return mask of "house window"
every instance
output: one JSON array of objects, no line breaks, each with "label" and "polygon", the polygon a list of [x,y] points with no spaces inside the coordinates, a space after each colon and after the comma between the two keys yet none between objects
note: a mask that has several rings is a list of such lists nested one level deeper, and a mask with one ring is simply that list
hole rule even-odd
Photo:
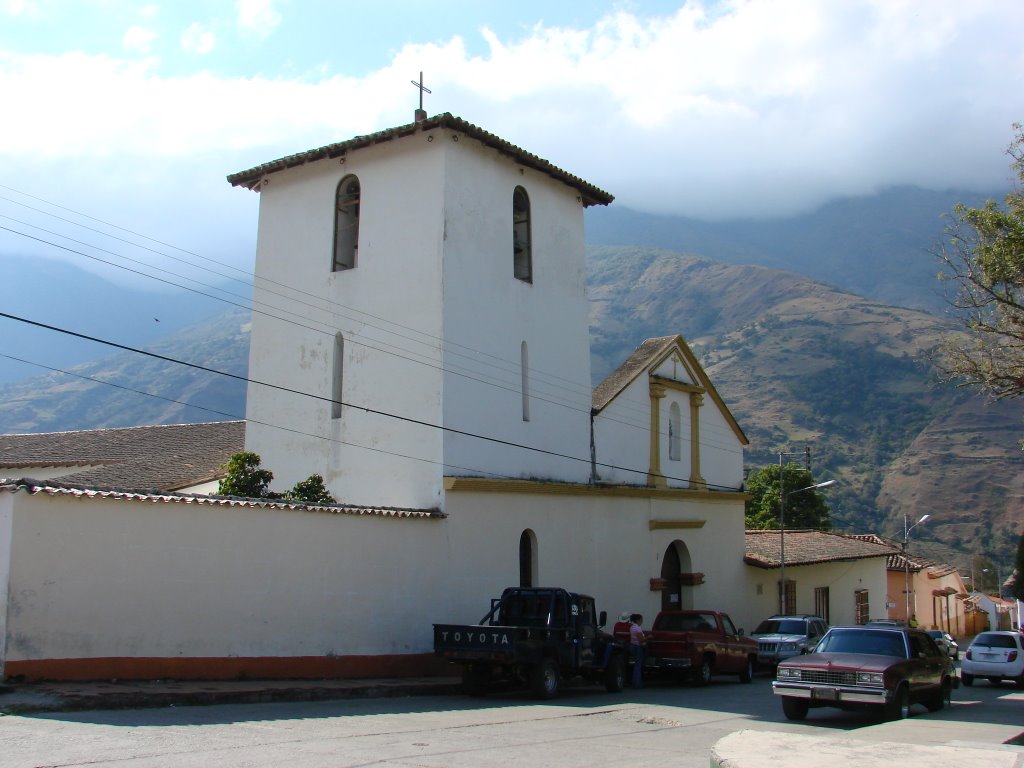
[{"label": "house window", "polygon": [[673,461],[679,461],[681,457],[681,437],[680,433],[681,419],[680,407],[677,402],[672,402],[670,407],[669,424],[669,459]]},{"label": "house window", "polygon": [[336,201],[334,243],[332,271],[340,271],[355,268],[357,261],[360,203],[360,184],[358,178],[350,175],[343,178],[337,187]]},{"label": "house window", "polygon": [[528,350],[527,341],[521,342],[521,383],[522,405],[522,420],[526,422],[530,421],[529,402],[529,369]]},{"label": "house window", "polygon": [[532,282],[532,245],[530,204],[528,196],[523,186],[516,186],[513,195],[513,242],[514,274],[515,278],[528,282]]},{"label": "house window", "polygon": [[855,590],[855,623],[859,625],[866,624],[869,620],[869,609],[868,590]]},{"label": "house window", "polygon": [[[795,581],[787,579],[785,583],[784,596],[784,600],[780,599],[781,613],[788,615],[796,613],[796,588]],[[782,586],[780,582],[778,591],[782,592]]]},{"label": "house window", "polygon": [[820,617],[824,620],[826,624],[830,624],[829,597],[829,587],[819,587],[815,589],[815,615]]},{"label": "house window", "polygon": [[337,419],[341,417],[342,405],[342,389],[344,358],[344,340],[343,335],[339,332],[335,337],[332,372],[331,419]]}]

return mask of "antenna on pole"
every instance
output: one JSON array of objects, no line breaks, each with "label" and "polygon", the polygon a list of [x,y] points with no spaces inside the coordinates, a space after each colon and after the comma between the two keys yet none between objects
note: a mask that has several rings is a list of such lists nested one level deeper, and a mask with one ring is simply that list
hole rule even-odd
[{"label": "antenna on pole", "polygon": [[415,122],[420,122],[426,119],[427,114],[423,107],[423,94],[426,93],[430,94],[433,91],[423,85],[423,72],[420,70],[419,77],[419,81],[411,81],[412,84],[419,89],[419,108],[415,110],[414,117]]}]

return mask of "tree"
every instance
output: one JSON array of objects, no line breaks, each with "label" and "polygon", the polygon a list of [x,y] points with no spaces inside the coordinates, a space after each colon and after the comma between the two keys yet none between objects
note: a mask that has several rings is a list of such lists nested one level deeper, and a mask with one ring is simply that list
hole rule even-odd
[{"label": "tree", "polygon": [[314,474],[305,480],[298,483],[289,491],[285,495],[285,499],[300,501],[307,503],[314,504],[336,503],[336,500],[327,489],[322,476],[318,474]]},{"label": "tree", "polygon": [[269,470],[261,468],[261,457],[253,452],[240,452],[232,456],[224,467],[227,475],[219,482],[218,495],[265,499],[284,499],[312,504],[336,503],[335,499],[327,489],[322,476],[315,473],[305,480],[297,483],[293,488],[283,494],[270,491],[269,486],[274,474]]},{"label": "tree", "polygon": [[269,491],[269,484],[273,478],[273,472],[260,468],[261,460],[260,456],[253,452],[241,452],[233,455],[223,467],[226,471],[225,477],[219,481],[218,491],[219,495],[249,498],[274,498],[278,496]]},{"label": "tree", "polygon": [[[811,471],[796,463],[788,463],[783,469],[784,488],[786,492],[785,503],[785,528],[800,529],[832,530],[830,509],[824,496],[814,490],[804,490],[799,493],[792,492],[807,488],[815,484]],[[753,472],[748,476],[745,487],[751,498],[745,503],[745,524],[748,529],[776,529],[780,528],[779,513],[780,498],[779,477],[780,466],[773,464]]]},{"label": "tree", "polygon": [[1013,579],[1013,583],[1011,589],[1011,595],[1017,600],[1024,600],[1024,534],[1022,534],[1019,539],[1015,561]]},{"label": "tree", "polygon": [[991,199],[982,208],[970,208],[959,203],[949,215],[945,241],[935,252],[941,263],[939,278],[953,285],[949,301],[965,331],[946,340],[936,361],[938,368],[947,380],[984,391],[999,400],[1024,395],[1024,127],[1016,122],[1014,139],[1007,150],[1017,180],[1001,206]]}]

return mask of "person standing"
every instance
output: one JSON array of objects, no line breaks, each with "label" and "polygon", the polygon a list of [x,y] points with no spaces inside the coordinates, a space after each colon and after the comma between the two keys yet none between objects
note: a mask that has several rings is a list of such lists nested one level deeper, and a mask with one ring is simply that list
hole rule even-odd
[{"label": "person standing", "polygon": [[646,637],[642,627],[643,618],[641,614],[635,613],[630,616],[629,638],[631,655],[634,663],[632,681],[633,688],[643,688],[642,672],[645,654]]}]

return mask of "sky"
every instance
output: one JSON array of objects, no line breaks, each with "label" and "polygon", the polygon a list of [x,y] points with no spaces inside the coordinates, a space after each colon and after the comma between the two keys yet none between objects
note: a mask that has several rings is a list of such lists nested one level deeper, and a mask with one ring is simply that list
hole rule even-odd
[{"label": "sky", "polygon": [[0,252],[76,258],[69,240],[53,246],[63,219],[95,224],[105,222],[244,269],[254,255],[258,194],[229,186],[224,176],[282,156],[412,121],[420,93],[413,83],[423,71],[427,113],[452,112],[614,194],[617,205],[648,212],[713,219],[770,218],[806,212],[839,197],[870,194],[893,184],[987,192],[1007,187],[1012,123],[1024,120],[1024,18],[1017,0],[688,0],[593,0],[577,3],[446,0],[271,0],[136,2],[125,0],[0,0]]}]

